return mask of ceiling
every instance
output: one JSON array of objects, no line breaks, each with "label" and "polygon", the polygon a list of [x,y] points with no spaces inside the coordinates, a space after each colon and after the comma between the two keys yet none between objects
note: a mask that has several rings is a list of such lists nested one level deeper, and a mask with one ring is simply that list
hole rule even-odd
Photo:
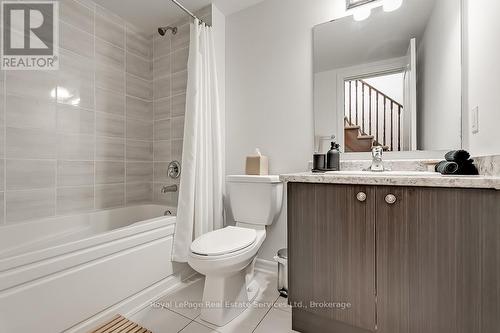
[{"label": "ceiling", "polygon": [[[152,32],[156,30],[158,26],[162,26],[176,21],[185,15],[183,11],[177,7],[174,3],[169,0],[93,0],[98,4],[122,17],[122,18],[138,27],[146,32]],[[199,10],[213,2],[226,16],[256,4],[264,0],[179,0],[180,3],[193,12]]]},{"label": "ceiling", "polygon": [[331,22],[316,26],[314,30],[314,69],[315,73],[398,57],[404,56],[408,49],[410,39],[414,37],[418,40],[423,34],[435,3],[440,0],[406,0],[401,8],[394,12],[386,13],[380,8],[374,9],[369,19],[359,22],[354,21],[352,16],[347,16]]}]

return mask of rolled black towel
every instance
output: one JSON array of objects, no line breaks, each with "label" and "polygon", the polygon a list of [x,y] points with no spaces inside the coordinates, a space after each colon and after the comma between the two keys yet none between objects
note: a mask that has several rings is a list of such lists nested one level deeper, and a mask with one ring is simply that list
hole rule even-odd
[{"label": "rolled black towel", "polygon": [[479,175],[479,172],[477,168],[474,164],[473,165],[474,161],[473,159],[470,159],[465,161],[457,163],[459,167],[457,173],[459,175]]},{"label": "rolled black towel", "polygon": [[446,154],[445,157],[446,161],[459,163],[460,162],[469,160],[470,156],[469,152],[468,152],[464,150],[454,150],[456,151],[451,151]]},{"label": "rolled black towel", "polygon": [[435,171],[440,173],[444,175],[450,175],[457,174],[459,170],[459,166],[457,163],[453,162],[446,161],[442,161],[435,166]]}]

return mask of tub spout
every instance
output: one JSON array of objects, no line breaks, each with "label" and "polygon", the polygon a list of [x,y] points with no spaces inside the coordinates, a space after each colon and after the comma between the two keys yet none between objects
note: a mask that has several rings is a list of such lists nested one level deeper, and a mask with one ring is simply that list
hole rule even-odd
[{"label": "tub spout", "polygon": [[171,185],[169,186],[164,186],[161,190],[161,192],[162,194],[176,192],[178,191],[178,186],[176,185]]}]

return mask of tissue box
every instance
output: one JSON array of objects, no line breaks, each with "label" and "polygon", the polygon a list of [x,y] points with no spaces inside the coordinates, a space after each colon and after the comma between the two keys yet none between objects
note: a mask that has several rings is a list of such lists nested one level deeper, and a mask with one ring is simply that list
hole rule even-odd
[{"label": "tissue box", "polygon": [[269,164],[267,156],[248,156],[246,159],[246,174],[249,175],[268,175],[269,173]]}]

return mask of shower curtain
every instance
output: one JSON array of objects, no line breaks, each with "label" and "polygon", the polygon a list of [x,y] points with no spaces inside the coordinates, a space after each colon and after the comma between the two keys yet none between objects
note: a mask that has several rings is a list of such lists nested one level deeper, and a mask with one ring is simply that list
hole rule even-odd
[{"label": "shower curtain", "polygon": [[188,66],[188,77],[186,97],[186,107],[181,177],[176,227],[174,238],[173,260],[177,262],[187,262],[190,246],[194,239],[208,232],[221,228],[223,224],[223,200],[224,182],[222,128],[218,93],[213,36],[212,28],[195,20],[191,27],[190,44]]}]

